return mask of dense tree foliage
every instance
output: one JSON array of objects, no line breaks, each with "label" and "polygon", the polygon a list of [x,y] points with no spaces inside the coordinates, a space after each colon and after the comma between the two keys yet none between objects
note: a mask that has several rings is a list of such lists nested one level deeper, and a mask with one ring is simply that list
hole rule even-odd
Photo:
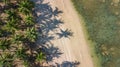
[{"label": "dense tree foliage", "polygon": [[[37,29],[38,30],[35,26],[36,22],[34,21],[35,19],[33,15],[32,14],[32,10],[34,7],[34,3],[32,1],[28,0],[2,0],[1,2],[0,0],[0,5],[2,5],[2,9],[0,11],[1,11],[0,18],[1,16],[0,21],[0,67],[14,67],[18,65],[17,62],[23,63],[20,65],[24,65],[26,67],[30,67],[34,66],[31,64],[35,64],[38,65],[35,63],[41,64],[42,61],[45,60],[46,56],[43,51],[38,52],[37,49],[41,50],[41,48],[38,48],[35,50],[32,49],[34,48],[30,46],[33,45],[31,46],[37,46],[36,44],[37,36],[38,38],[38,33]],[[3,15],[5,16],[2,16]],[[30,60],[31,59],[33,60]]]}]

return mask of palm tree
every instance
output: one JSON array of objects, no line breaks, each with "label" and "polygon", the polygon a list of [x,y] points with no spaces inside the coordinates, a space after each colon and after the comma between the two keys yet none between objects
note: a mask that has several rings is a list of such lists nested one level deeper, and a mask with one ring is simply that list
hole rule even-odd
[{"label": "palm tree", "polygon": [[13,19],[9,20],[5,26],[5,29],[9,30],[8,31],[13,33],[14,31],[18,29],[17,26],[17,20],[16,20],[12,18]]},{"label": "palm tree", "polygon": [[30,65],[28,61],[26,60],[24,60],[23,65],[26,67],[31,67],[28,65]]},{"label": "palm tree", "polygon": [[24,14],[30,14],[32,9],[34,6],[33,2],[29,0],[22,0],[24,1],[20,1],[18,5],[19,5],[19,11],[23,13]]},{"label": "palm tree", "polygon": [[8,20],[10,20],[14,19],[18,17],[15,11],[11,9],[12,10],[5,10],[5,12],[8,16],[7,17]]},{"label": "palm tree", "polygon": [[30,40],[31,42],[35,42],[35,41],[37,38],[38,34],[35,29],[35,27],[31,27],[33,28],[27,28],[26,34],[26,38]]},{"label": "palm tree", "polygon": [[0,49],[4,50],[3,51],[10,48],[10,41],[5,39],[1,40],[0,41]]},{"label": "palm tree", "polygon": [[23,40],[24,39],[22,35],[19,34],[19,35],[16,34],[14,35],[13,36],[12,42],[16,44],[21,44]]},{"label": "palm tree", "polygon": [[0,30],[0,37],[3,37],[4,36],[4,32],[1,28]]},{"label": "palm tree", "polygon": [[46,59],[46,57],[44,53],[43,52],[39,52],[41,53],[38,53],[36,57],[36,61],[41,63],[42,61]]},{"label": "palm tree", "polygon": [[18,49],[15,54],[16,54],[16,57],[23,60],[26,59],[27,59],[27,57],[26,50],[23,48],[19,49]]},{"label": "palm tree", "polygon": [[13,67],[14,56],[11,54],[6,52],[1,55],[0,56],[0,66],[3,67]]},{"label": "palm tree", "polygon": [[25,19],[25,24],[28,26],[34,25],[35,24],[34,19],[32,16],[28,15],[27,15]]}]

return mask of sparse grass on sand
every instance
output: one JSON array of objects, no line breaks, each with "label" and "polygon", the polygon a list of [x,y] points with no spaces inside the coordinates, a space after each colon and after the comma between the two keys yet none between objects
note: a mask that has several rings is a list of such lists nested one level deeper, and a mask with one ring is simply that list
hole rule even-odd
[{"label": "sparse grass on sand", "polygon": [[85,27],[85,29],[87,29],[86,35],[87,37],[85,38],[88,38],[88,42],[89,42],[92,44],[90,45],[91,49],[92,55],[94,62],[95,66],[98,67],[119,67],[120,65],[120,60],[119,62],[120,55],[119,50],[120,52],[119,46],[120,48],[119,39],[120,41],[120,36],[119,32],[120,26],[119,21],[120,23],[120,11],[119,6],[120,4],[114,0],[113,1],[111,0],[103,0],[105,1],[97,0],[72,0],[73,3],[75,7],[78,12],[79,13],[81,14],[85,21],[85,23],[83,23]]}]

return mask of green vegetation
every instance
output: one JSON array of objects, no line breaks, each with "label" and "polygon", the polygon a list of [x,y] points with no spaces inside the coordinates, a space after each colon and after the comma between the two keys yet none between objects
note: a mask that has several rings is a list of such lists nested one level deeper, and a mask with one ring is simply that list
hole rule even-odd
[{"label": "green vegetation", "polygon": [[20,12],[22,12],[24,14],[30,14],[33,7],[34,7],[34,3],[29,0],[24,0],[18,3],[19,4],[19,8],[18,8]]},{"label": "green vegetation", "polygon": [[12,63],[14,60],[14,58],[12,54],[8,53],[3,53],[5,54],[2,54],[0,59],[1,61],[0,62],[0,66],[2,67],[6,66],[7,67],[13,67],[13,63]]},{"label": "green vegetation", "polygon": [[89,36],[89,38],[88,39],[95,43],[94,46],[96,53],[99,58],[101,62],[101,67],[119,67],[120,65],[120,42],[119,44],[120,36],[120,31],[119,33],[120,27],[120,2],[113,2],[116,0],[72,0],[72,1],[75,6],[75,7],[80,14],[82,15],[85,20],[85,25],[87,29]]},{"label": "green vegetation", "polygon": [[[36,22],[34,21],[35,19],[33,15],[32,14],[32,10],[34,7],[34,3],[32,1],[28,0],[3,0],[1,1],[0,2],[0,7],[2,4],[2,7],[0,11],[1,12],[0,15],[0,67],[15,67],[19,65],[20,64],[16,62],[18,62],[23,63],[20,65],[24,65],[26,67],[33,67],[32,63],[33,64],[39,65],[37,64],[43,65],[40,63],[44,60],[46,60],[46,55],[41,50],[42,47],[39,48],[39,47],[37,49],[33,50],[33,47],[30,46],[38,46],[35,43],[37,39],[38,35],[38,28],[35,27]],[[39,49],[40,51],[41,52],[36,51]],[[12,4],[14,5],[11,5]],[[15,6],[17,7],[14,7]]]}]

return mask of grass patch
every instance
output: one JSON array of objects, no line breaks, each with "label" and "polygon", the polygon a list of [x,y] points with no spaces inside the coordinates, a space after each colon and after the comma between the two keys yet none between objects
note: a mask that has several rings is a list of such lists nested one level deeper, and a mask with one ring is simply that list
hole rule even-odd
[{"label": "grass patch", "polygon": [[[101,66],[99,67],[119,67],[120,61],[119,63],[120,54],[119,50],[120,50],[119,48],[120,46],[119,42],[120,38],[120,31],[119,33],[120,26],[119,21],[120,23],[120,16],[119,11],[120,13],[119,6],[120,4],[119,3],[117,4],[112,1],[113,0],[108,0],[104,2],[100,0],[72,0],[73,3],[78,12],[82,15],[85,20],[85,23],[84,23],[87,30],[89,36],[88,36],[89,38],[88,39],[91,44],[90,47],[91,45],[92,54],[94,59],[93,59],[95,63],[95,66],[97,67]],[[97,61],[99,62],[96,62]]]}]

